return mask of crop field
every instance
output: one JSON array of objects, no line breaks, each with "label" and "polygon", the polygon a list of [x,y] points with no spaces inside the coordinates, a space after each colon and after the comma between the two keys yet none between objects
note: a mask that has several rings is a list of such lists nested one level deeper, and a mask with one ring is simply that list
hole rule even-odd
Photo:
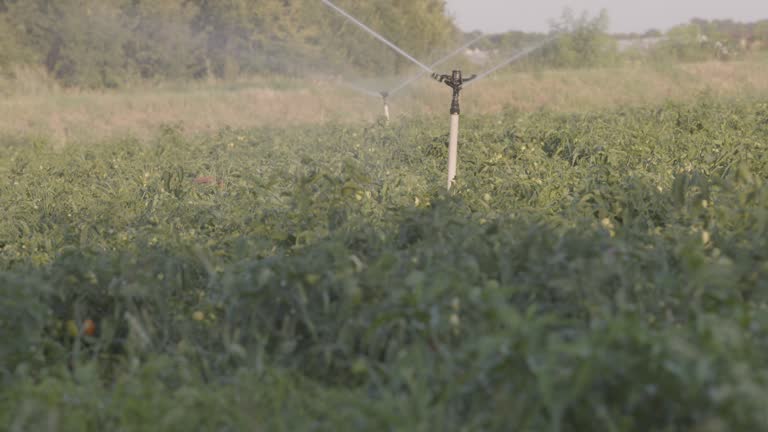
[{"label": "crop field", "polygon": [[[160,126],[183,123],[185,135],[217,132],[224,127],[247,128],[266,126],[286,127],[305,124],[372,122],[382,114],[381,101],[345,87],[345,82],[326,78],[310,79],[269,76],[231,81],[136,86],[109,92],[63,88],[34,69],[19,69],[15,80],[5,80],[0,74],[0,131],[6,135],[48,137],[56,147],[84,139],[95,140],[128,134],[144,141]],[[703,92],[716,97],[736,98],[768,94],[768,57],[752,57],[739,61],[624,66],[586,69],[523,71],[504,71],[481,82],[463,94],[462,105],[466,113],[495,115],[505,110],[532,111],[543,109],[554,112],[572,113],[641,105],[658,105],[668,100],[689,101]],[[447,89],[422,79],[391,99],[392,114],[395,118],[425,115],[444,115],[447,110]],[[394,82],[374,80],[360,84],[377,91],[390,88]],[[469,71],[480,72],[476,66]]]},{"label": "crop field", "polygon": [[5,138],[0,142],[0,365],[0,426],[7,431],[342,431],[768,431],[768,103],[757,98],[701,97],[691,101],[571,113],[507,111],[463,118],[456,188],[445,192],[447,114],[381,122],[231,129],[192,135],[170,125],[151,138],[114,138],[56,146],[45,140]]}]

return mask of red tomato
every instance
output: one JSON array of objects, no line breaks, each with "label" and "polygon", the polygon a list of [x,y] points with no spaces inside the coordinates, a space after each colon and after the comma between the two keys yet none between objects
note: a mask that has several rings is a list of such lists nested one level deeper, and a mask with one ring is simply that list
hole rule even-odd
[{"label": "red tomato", "polygon": [[83,322],[82,331],[83,334],[89,336],[94,336],[96,332],[96,326],[93,320],[88,319]]}]

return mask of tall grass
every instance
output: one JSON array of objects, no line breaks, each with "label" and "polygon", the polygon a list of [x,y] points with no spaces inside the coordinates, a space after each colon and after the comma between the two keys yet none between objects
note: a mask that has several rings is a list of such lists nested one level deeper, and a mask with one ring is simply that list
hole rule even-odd
[{"label": "tall grass", "polygon": [[[289,79],[277,77],[260,77],[235,81],[139,83],[118,91],[84,91],[77,89],[62,89],[37,69],[18,69],[13,79],[0,82],[0,88],[7,93],[0,101],[0,133],[18,135],[47,135],[62,144],[76,137],[93,139],[130,133],[145,137],[150,136],[164,125],[180,125],[189,133],[212,132],[224,127],[280,126],[338,121],[347,122],[372,121],[381,115],[381,101],[365,96],[361,96],[327,79]],[[545,109],[561,112],[581,112],[597,109],[658,103],[669,100],[685,101],[705,91],[713,95],[736,97],[768,94],[768,62],[752,59],[745,61],[725,63],[717,62],[681,65],[640,65],[588,70],[569,70],[504,73],[494,76],[464,92],[465,113],[492,114],[507,109],[530,111]],[[394,117],[446,113],[450,97],[444,88],[425,79],[391,101]]]}]

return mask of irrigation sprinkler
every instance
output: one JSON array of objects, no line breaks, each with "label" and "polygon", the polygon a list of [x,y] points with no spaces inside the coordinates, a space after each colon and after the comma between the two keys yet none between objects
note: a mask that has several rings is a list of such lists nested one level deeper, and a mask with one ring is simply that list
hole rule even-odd
[{"label": "irrigation sprinkler", "polygon": [[[451,108],[451,123],[450,132],[448,178],[447,186],[449,191],[455,179],[457,168],[460,107],[460,94],[465,84],[469,85],[481,80],[500,69],[532,53],[557,38],[559,34],[554,35],[520,52],[478,75],[474,75],[467,79],[463,79],[461,70],[454,70],[451,75],[441,75],[434,72],[433,68],[425,65],[403,50],[358,20],[353,16],[337,6],[329,0],[320,0],[325,4],[386,45],[402,56],[414,63],[438,81],[452,87],[453,93]],[[416,77],[408,80],[403,84],[388,92],[380,92],[384,104],[385,118],[389,119],[388,97],[419,78]],[[443,60],[447,61],[452,55]]]},{"label": "irrigation sprinkler", "polygon": [[463,78],[461,70],[454,70],[451,75],[440,75],[435,73],[431,74],[434,79],[447,85],[453,90],[451,109],[451,117],[449,143],[448,178],[447,187],[449,191],[454,182],[457,170],[458,150],[459,121],[460,117],[460,95],[462,89],[481,80],[500,69],[522,58],[539,49],[558,37],[558,34],[547,39],[522,51],[492,67],[479,75],[474,75],[469,78]]},{"label": "irrigation sprinkler", "polygon": [[[398,93],[428,73],[421,71],[405,80],[390,90],[386,90],[377,92],[359,86],[351,83],[340,82],[345,86],[362,94],[383,99],[384,115],[388,125],[390,118],[389,104],[388,99]],[[481,35],[458,48],[430,65],[430,69],[436,68],[462,52],[479,41],[488,36]]]},{"label": "irrigation sprinkler", "polygon": [[[458,55],[479,41],[486,38],[486,35],[481,35],[458,48],[437,61],[430,66],[431,70],[443,64],[454,57]],[[404,81],[393,89],[389,91],[389,95],[394,95],[410,85],[420,78],[428,74],[428,72],[421,71]]]},{"label": "irrigation sprinkler", "polygon": [[381,91],[381,96],[383,101],[384,111],[385,120],[386,124],[389,124],[390,118],[389,105],[388,101],[389,93],[385,91]]},{"label": "irrigation sprinkler", "polygon": [[434,74],[434,68],[444,63],[459,54],[478,41],[486,37],[482,35],[474,39],[441,59],[434,63],[431,67],[425,65],[399,47],[382,36],[347,12],[337,6],[329,0],[320,0],[326,5],[392,49],[421,68],[423,72],[413,76],[391,90],[387,91],[382,91],[377,94],[372,91],[349,84],[348,87],[352,88],[362,93],[372,96],[380,96],[383,102],[385,119],[389,124],[390,116],[388,98],[394,95],[426,74]]},{"label": "irrigation sprinkler", "polygon": [[454,70],[451,75],[443,75],[433,74],[432,77],[438,81],[444,83],[453,90],[453,94],[450,112],[451,116],[449,148],[448,173],[447,188],[450,190],[455,178],[457,169],[458,149],[459,120],[460,116],[460,94],[464,84],[470,82],[476,78],[476,74],[471,77],[464,79],[460,70]]},{"label": "irrigation sprinkler", "polygon": [[[388,124],[390,118],[389,111],[388,98],[398,93],[402,90],[415,82],[415,81],[428,74],[427,72],[422,71],[422,72],[415,74],[398,85],[389,91],[382,91],[380,94],[384,103],[385,117]],[[482,35],[463,45],[430,65],[430,69],[433,69],[441,65],[457,55],[463,52],[468,48],[487,36]]]},{"label": "irrigation sprinkler", "polygon": [[359,86],[348,82],[340,81],[341,85],[365,95],[381,99],[383,103],[384,115],[387,125],[390,120],[390,115],[388,99],[390,95],[390,92],[384,91],[376,92]]},{"label": "irrigation sprinkler", "polygon": [[[374,37],[385,44],[399,54],[417,65],[428,73],[432,73],[433,69],[425,65],[417,60],[412,56],[399,47],[382,36],[347,12],[337,6],[328,0],[320,0],[326,5],[337,12]],[[388,99],[390,92],[386,91],[382,91],[377,95],[382,97],[386,122],[389,123],[390,117]],[[357,89],[369,94],[373,92],[363,89]]]}]

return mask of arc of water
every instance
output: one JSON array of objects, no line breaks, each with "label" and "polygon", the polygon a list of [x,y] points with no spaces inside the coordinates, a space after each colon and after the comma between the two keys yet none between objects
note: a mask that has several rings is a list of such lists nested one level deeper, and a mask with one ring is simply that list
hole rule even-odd
[{"label": "arc of water", "polygon": [[358,20],[353,16],[337,6],[328,0],[320,0],[326,5],[345,17],[380,41],[382,42],[401,55],[420,67],[428,73],[433,73],[432,69],[417,60],[412,56],[399,47],[382,36]]},{"label": "arc of water", "polygon": [[503,61],[484,72],[480,74],[473,80],[467,83],[464,87],[465,88],[475,84],[490,75],[502,68],[507,66],[523,58],[540,49],[561,36],[561,34],[555,34],[538,43],[523,50],[517,53],[511,57]]},{"label": "arc of water", "polygon": [[[429,67],[432,69],[436,68],[462,52],[479,41],[487,37],[486,35],[481,35],[462,46],[434,63]],[[389,91],[389,95],[394,95],[414,82],[424,76],[428,74],[428,72],[421,72],[414,75],[393,89]]]},{"label": "arc of water", "polygon": [[343,86],[356,91],[362,94],[373,97],[379,98],[383,97],[382,96],[381,92],[376,92],[349,82],[343,81],[338,82]]}]

